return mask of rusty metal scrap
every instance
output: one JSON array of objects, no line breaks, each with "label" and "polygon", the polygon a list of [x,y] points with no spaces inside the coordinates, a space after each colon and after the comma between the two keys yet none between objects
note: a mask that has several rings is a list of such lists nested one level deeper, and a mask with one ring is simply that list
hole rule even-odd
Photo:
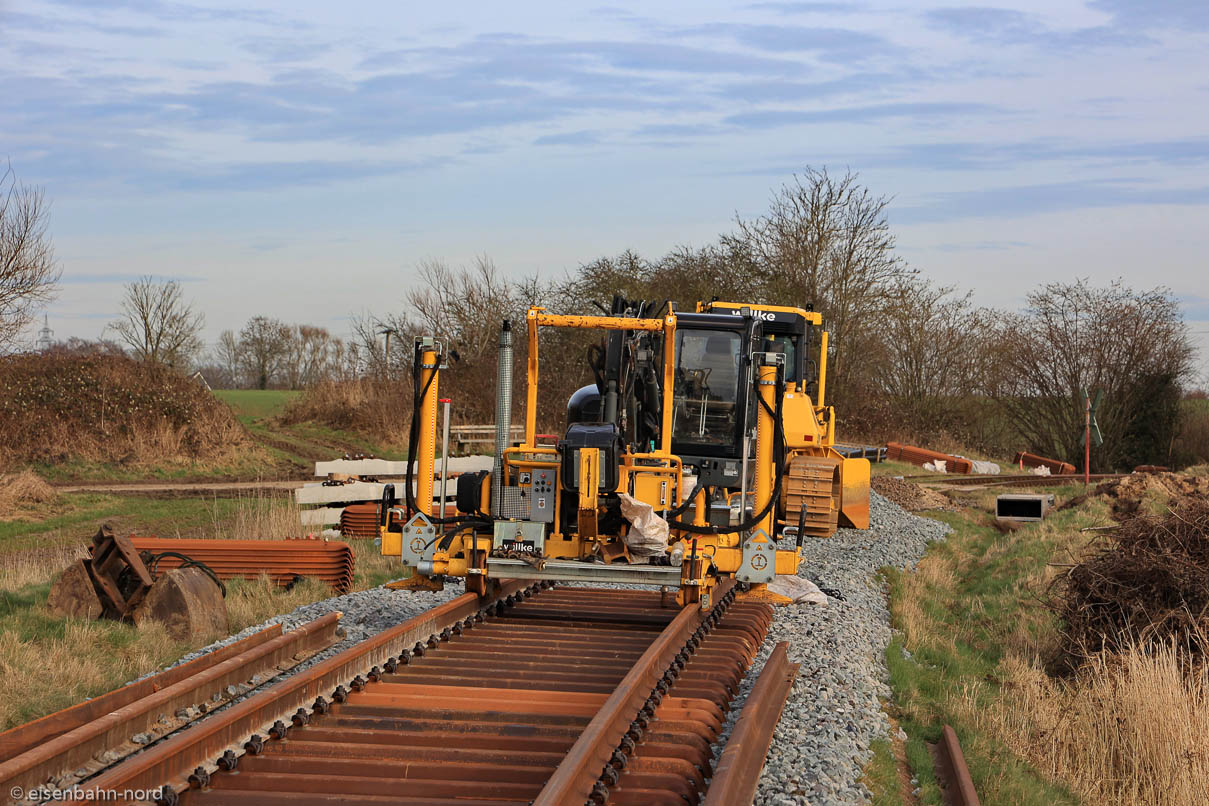
[{"label": "rusty metal scrap", "polygon": [[380,506],[379,502],[364,502],[345,506],[341,513],[339,525],[339,529],[342,536],[352,538],[375,538],[379,536]]},{"label": "rusty metal scrap", "polygon": [[972,464],[970,460],[939,452],[915,446],[907,445],[897,442],[887,442],[887,459],[908,462],[919,465],[931,462],[942,461],[946,463],[946,471],[950,473],[967,474],[972,473]]},{"label": "rusty metal scrap", "polygon": [[1018,452],[1013,459],[1014,464],[1028,468],[1045,467],[1050,470],[1052,475],[1073,475],[1076,471],[1075,465],[1069,463],[1025,452]]},{"label": "rusty metal scrap", "polygon": [[[347,542],[313,538],[273,540],[182,539],[133,536],[130,540],[139,552],[148,551],[155,555],[176,551],[204,564],[222,580],[241,579],[254,580],[265,574],[277,584],[287,587],[301,578],[312,578],[324,581],[340,594],[352,588],[354,569],[354,552]],[[179,567],[183,560],[169,556],[161,559],[157,565],[163,569]]]}]

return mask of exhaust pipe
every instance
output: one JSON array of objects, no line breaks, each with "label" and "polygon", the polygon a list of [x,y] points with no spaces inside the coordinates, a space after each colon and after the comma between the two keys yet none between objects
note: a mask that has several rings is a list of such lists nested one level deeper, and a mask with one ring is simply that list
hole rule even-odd
[{"label": "exhaust pipe", "polygon": [[504,320],[502,325],[499,342],[497,381],[496,430],[494,466],[491,491],[492,507],[492,515],[500,518],[501,500],[501,492],[503,484],[503,456],[509,445],[511,429],[511,420],[513,389],[513,336],[510,321]]}]

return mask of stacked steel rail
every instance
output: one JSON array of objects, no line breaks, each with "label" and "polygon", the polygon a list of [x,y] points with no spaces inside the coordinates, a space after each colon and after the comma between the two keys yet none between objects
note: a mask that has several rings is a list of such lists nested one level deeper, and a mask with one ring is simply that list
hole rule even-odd
[{"label": "stacked steel rail", "polygon": [[[207,806],[242,803],[407,803],[415,806],[495,804],[697,804],[711,777],[711,744],[718,739],[729,704],[770,626],[770,606],[737,598],[731,582],[722,583],[712,609],[679,608],[656,592],[533,585],[527,589],[512,581],[485,601],[469,593],[313,666],[151,748],[88,782],[89,791],[163,788],[161,800]],[[754,690],[745,712],[769,735],[784,702],[786,676],[783,667],[774,705],[751,709],[765,698]],[[747,751],[740,761],[750,782],[763,764],[763,753]]]},{"label": "stacked steel rail", "polygon": [[[131,540],[138,551],[149,551],[155,555],[170,552],[184,555],[197,562],[203,563],[221,579],[256,579],[263,573],[279,585],[289,585],[301,578],[314,578],[326,582],[338,593],[345,593],[352,587],[354,570],[354,553],[347,542],[313,538],[274,540],[225,540],[164,538],[132,536]],[[179,566],[184,561],[169,554],[157,562],[158,569],[164,570]]]}]

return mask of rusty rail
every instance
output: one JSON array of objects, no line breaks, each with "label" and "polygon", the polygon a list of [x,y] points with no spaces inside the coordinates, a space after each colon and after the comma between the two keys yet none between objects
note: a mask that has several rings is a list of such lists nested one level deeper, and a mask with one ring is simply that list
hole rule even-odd
[{"label": "rusty rail", "polygon": [[[0,792],[8,793],[17,789],[29,790],[78,767],[98,767],[134,752],[138,747],[130,738],[143,732],[155,737],[185,725],[194,718],[185,709],[196,708],[198,714],[228,698],[223,692],[231,685],[247,690],[244,684],[256,677],[269,678],[336,640],[339,614],[333,612],[284,635],[278,625],[177,668],[170,669],[87,702],[14,729],[0,737],[5,759],[0,765]],[[108,758],[99,764],[95,758],[108,753]]]},{"label": "rusty rail", "polygon": [[[392,656],[402,653],[415,643],[477,614],[483,603],[476,594],[465,594],[379,634],[298,674],[286,679],[202,722],[192,729],[173,736],[90,780],[78,799],[113,800],[106,792],[166,790],[175,793],[189,787],[189,776],[217,768],[216,760],[251,741],[258,731],[270,736],[275,725],[322,696],[344,687],[372,667],[383,664]],[[508,583],[497,591],[497,595],[511,595],[522,588],[518,583]]]},{"label": "rusty rail", "polygon": [[944,725],[940,742],[932,746],[937,774],[944,786],[947,806],[980,806],[980,800],[976,792],[956,734],[951,726]]},{"label": "rusty rail", "polygon": [[750,806],[754,800],[759,779],[774,732],[801,664],[789,662],[787,652],[788,642],[781,642],[775,646],[751,691],[722,754],[704,802],[704,806]]},{"label": "rusty rail", "polygon": [[683,651],[690,636],[714,612],[723,612],[734,599],[728,595],[733,587],[733,580],[728,580],[716,592],[718,603],[708,614],[695,607],[684,607],[670,622],[636,662],[588,725],[548,780],[534,802],[534,806],[559,806],[563,804],[585,802],[592,793],[594,786],[629,725],[638,714],[677,653]]},{"label": "rusty rail", "polygon": [[512,581],[486,603],[469,593],[285,680],[148,749],[89,782],[80,798],[106,790],[145,790],[167,785],[160,802],[200,806],[372,803],[401,798],[414,806],[595,803],[617,806],[680,806],[697,803],[711,773],[711,745],[720,733],[728,706],[771,624],[772,610],[767,604],[737,600],[730,582],[718,588],[712,611],[666,606],[658,592],[536,585],[526,589]]}]

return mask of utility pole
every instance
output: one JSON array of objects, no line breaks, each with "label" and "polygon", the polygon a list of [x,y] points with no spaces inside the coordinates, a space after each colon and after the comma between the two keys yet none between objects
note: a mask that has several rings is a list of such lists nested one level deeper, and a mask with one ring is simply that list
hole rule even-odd
[{"label": "utility pole", "polygon": [[385,342],[384,365],[386,369],[386,373],[389,377],[390,371],[390,343],[392,335],[399,336],[396,329],[387,327],[378,331],[378,334],[385,335]]},{"label": "utility pole", "polygon": [[1103,389],[1099,390],[1093,403],[1089,390],[1084,389],[1085,403],[1085,432],[1084,439],[1085,447],[1084,478],[1085,486],[1090,485],[1090,450],[1093,439],[1098,448],[1104,442],[1096,418],[1097,411],[1101,404],[1103,397]]}]

